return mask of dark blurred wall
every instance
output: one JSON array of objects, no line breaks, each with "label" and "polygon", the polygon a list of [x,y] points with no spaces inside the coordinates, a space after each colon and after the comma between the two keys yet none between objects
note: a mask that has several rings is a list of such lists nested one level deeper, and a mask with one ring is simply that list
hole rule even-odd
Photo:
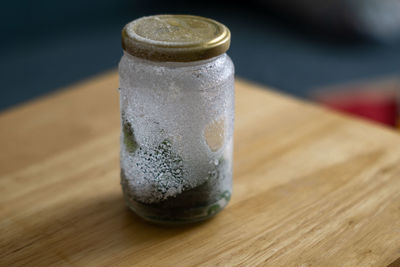
[{"label": "dark blurred wall", "polygon": [[232,44],[229,54],[234,61],[238,76],[276,87],[286,92],[301,96],[305,96],[309,88],[345,81],[395,73],[400,69],[400,43],[382,44],[328,34],[307,24],[302,24],[288,16],[277,14],[269,7],[258,2],[242,2],[239,6],[227,1],[206,1],[188,3],[183,1],[130,1],[126,0],[108,1],[42,1],[38,2],[22,0],[17,2],[9,1],[1,3],[0,14],[1,27],[0,44],[0,77],[2,89],[0,93],[0,110],[110,69],[116,68],[122,52],[120,45],[120,31],[127,22],[140,16],[163,13],[184,13],[207,16],[219,20],[228,26],[232,32]]},{"label": "dark blurred wall", "polygon": [[[98,0],[82,1],[73,0],[69,1],[4,1],[0,13],[1,26],[0,65],[0,77],[3,89],[0,96],[0,109],[48,92],[116,66],[120,53],[119,38],[120,28],[130,17],[130,10],[134,10],[135,6],[146,3],[145,1],[127,1],[123,0],[111,1]],[[131,12],[135,15],[141,12]]]}]

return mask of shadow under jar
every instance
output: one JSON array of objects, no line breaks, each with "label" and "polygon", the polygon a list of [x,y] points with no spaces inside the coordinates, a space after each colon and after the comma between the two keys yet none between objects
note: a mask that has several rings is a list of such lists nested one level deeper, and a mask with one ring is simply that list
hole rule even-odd
[{"label": "shadow under jar", "polygon": [[138,19],[124,26],[122,34],[122,43],[124,54],[119,64],[121,121],[121,184],[127,205],[138,215],[147,220],[160,223],[186,223],[200,221],[213,216],[225,207],[230,200],[232,184],[232,167],[234,104],[234,65],[226,53],[230,43],[230,32],[225,26],[213,20],[201,17],[184,15],[157,15]]}]

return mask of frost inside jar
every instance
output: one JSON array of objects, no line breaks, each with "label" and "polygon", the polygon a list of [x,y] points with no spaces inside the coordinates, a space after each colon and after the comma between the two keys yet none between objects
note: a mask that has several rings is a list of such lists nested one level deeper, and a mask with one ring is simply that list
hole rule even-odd
[{"label": "frost inside jar", "polygon": [[[234,108],[234,70],[232,61],[225,53],[229,45],[220,50],[208,51],[199,54],[199,49],[190,52],[190,48],[179,54],[179,49],[186,44],[191,47],[197,46],[192,42],[199,42],[200,49],[208,47],[201,42],[202,33],[209,39],[208,31],[218,35],[218,31],[225,34],[223,25],[205,18],[190,16],[164,15],[142,18],[129,24],[125,28],[124,55],[119,63],[120,85],[121,127],[121,184],[127,204],[138,215],[148,220],[161,223],[188,223],[206,219],[216,214],[227,205],[231,196],[232,180],[232,159]],[[143,23],[148,24],[146,29],[153,27],[155,32],[168,29],[174,40],[167,50],[165,47],[158,49],[151,33],[147,32],[139,45],[128,38],[135,39],[135,29],[143,35]],[[149,39],[150,47],[142,46],[144,37]],[[193,39],[178,38],[181,33]],[[177,39],[181,43],[178,48],[174,48]],[[164,35],[163,42],[168,42],[168,35]],[[159,52],[159,58],[153,58]],[[174,53],[180,55],[174,58]]]}]

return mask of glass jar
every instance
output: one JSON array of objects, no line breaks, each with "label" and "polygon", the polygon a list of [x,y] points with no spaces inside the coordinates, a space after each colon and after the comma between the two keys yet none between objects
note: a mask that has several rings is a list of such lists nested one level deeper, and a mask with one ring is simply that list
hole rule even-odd
[{"label": "glass jar", "polygon": [[119,64],[121,121],[121,184],[127,205],[137,214],[147,220],[163,223],[183,223],[204,220],[214,215],[226,206],[231,197],[234,108],[234,66],[226,52],[230,43],[230,32],[224,25],[212,20],[196,16],[174,15],[158,15],[138,19],[126,25],[122,33],[122,42],[124,54]]}]

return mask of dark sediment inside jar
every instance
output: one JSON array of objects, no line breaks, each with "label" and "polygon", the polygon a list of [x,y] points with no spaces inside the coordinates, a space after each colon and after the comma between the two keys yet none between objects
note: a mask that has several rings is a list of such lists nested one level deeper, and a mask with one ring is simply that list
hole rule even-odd
[{"label": "dark sediment inside jar", "polygon": [[183,190],[182,193],[176,195],[155,203],[145,203],[137,200],[129,188],[128,180],[123,169],[121,169],[121,182],[123,190],[128,206],[140,216],[152,221],[168,223],[181,223],[198,221],[206,219],[216,214],[229,202],[231,193],[230,188],[221,188],[220,183],[223,178],[226,168],[223,163],[217,166],[218,168],[216,172],[209,176],[209,179],[205,182],[193,188],[187,190]]},{"label": "dark sediment inside jar", "polygon": [[[134,193],[140,188],[135,188],[129,183],[129,179],[134,181],[135,177],[128,177],[125,170],[121,167],[121,183],[124,195],[128,206],[136,213],[140,216],[148,220],[163,223],[180,223],[200,221],[208,218],[216,214],[226,206],[230,199],[231,191],[231,184],[226,182],[231,180],[231,172],[227,162],[223,157],[215,162],[211,161],[209,167],[205,168],[203,176],[207,178],[203,183],[191,188],[183,188],[182,191],[174,196],[167,196],[165,195],[171,185],[171,181],[175,186],[183,183],[184,179],[183,162],[180,156],[173,153],[171,143],[167,138],[153,149],[145,148],[138,145],[135,138],[133,129],[131,125],[123,116],[123,139],[126,151],[139,159],[135,164],[134,168],[137,168],[143,174],[146,181],[151,184],[154,189],[154,195],[150,196],[146,199],[139,200]],[[162,174],[169,182],[157,179]]]}]

